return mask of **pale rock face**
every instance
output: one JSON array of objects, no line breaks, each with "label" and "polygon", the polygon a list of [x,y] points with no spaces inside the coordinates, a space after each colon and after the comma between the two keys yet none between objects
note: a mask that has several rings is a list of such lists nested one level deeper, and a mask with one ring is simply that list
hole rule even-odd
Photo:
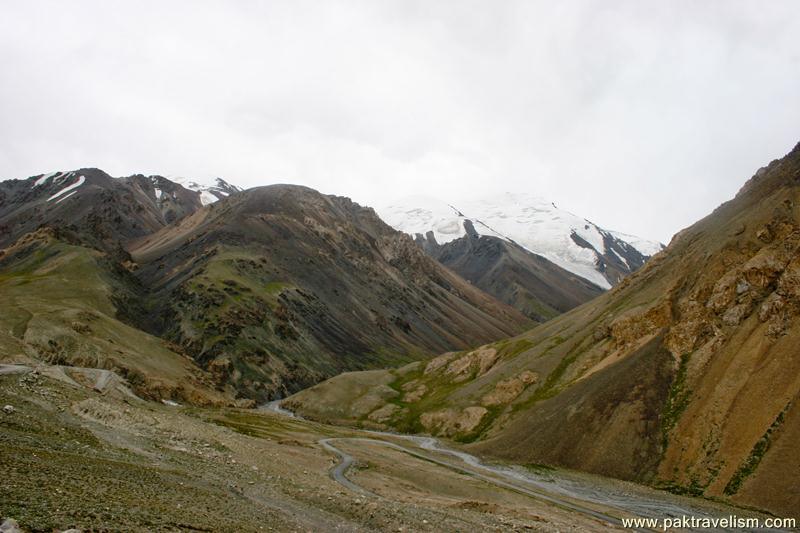
[{"label": "pale rock face", "polygon": [[[397,397],[399,393],[387,385],[379,385],[372,390],[371,394],[363,395],[360,399],[353,403],[352,410],[356,416],[363,416],[377,409],[385,407],[386,402],[391,399]],[[388,419],[388,415],[383,419]]]},{"label": "pale rock face", "polygon": [[514,376],[501,381],[496,384],[494,390],[483,397],[482,404],[488,407],[509,403],[517,397],[530,385],[537,382],[539,378],[537,373],[526,370],[516,376]]},{"label": "pale rock face", "polygon": [[417,401],[421,399],[425,395],[428,390],[427,386],[423,384],[419,384],[416,388],[407,392],[403,397],[403,401],[407,403],[412,403]]},{"label": "pale rock face", "polygon": [[395,404],[390,403],[383,406],[375,410],[369,414],[368,419],[374,422],[378,423],[382,423],[387,421],[392,418],[396,412],[398,412],[401,408]]},{"label": "pale rock face", "polygon": [[442,368],[446,366],[457,354],[456,352],[449,352],[438,356],[431,360],[429,362],[426,366],[424,373],[426,375],[433,373]]},{"label": "pale rock face", "polygon": [[0,526],[0,533],[22,533],[22,531],[19,527],[19,525],[17,521],[11,518],[4,520]]}]

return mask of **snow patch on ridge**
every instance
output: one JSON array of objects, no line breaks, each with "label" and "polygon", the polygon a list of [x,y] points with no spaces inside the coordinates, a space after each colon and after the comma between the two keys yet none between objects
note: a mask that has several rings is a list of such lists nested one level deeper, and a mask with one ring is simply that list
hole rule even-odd
[{"label": "snow patch on ridge", "polygon": [[204,180],[174,176],[169,176],[168,179],[183,186],[187,189],[200,193],[200,200],[203,206],[208,205],[228,196],[233,193],[241,191],[241,188],[231,184],[220,178],[215,178],[211,180]]},{"label": "snow patch on ridge", "polygon": [[75,194],[76,194],[77,191],[73,191],[69,193],[56,201],[55,204],[58,204],[67,199]]},{"label": "snow patch on ridge", "polygon": [[62,172],[58,171],[56,171],[47,174],[43,174],[43,175],[34,181],[33,187],[37,187],[42,185],[48,181],[48,180],[54,176],[58,175]]},{"label": "snow patch on ridge", "polygon": [[[442,244],[450,242],[466,235],[466,231],[463,223],[467,218],[455,207],[436,199],[423,196],[412,196],[399,203],[376,209],[380,217],[388,224],[398,230],[411,235],[420,235],[425,237],[428,232],[432,232],[437,243]],[[487,227],[481,222],[481,234],[493,235],[504,238]]]},{"label": "snow patch on ridge", "polygon": [[210,192],[206,190],[200,191],[200,196],[201,204],[205,206],[218,201],[219,198]]}]

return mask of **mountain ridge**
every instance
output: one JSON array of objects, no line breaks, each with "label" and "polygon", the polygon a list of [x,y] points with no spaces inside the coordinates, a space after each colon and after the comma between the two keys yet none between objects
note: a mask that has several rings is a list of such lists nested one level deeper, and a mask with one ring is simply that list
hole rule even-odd
[{"label": "mountain ridge", "polygon": [[[513,309],[500,304],[437,264],[414,245],[411,239],[385,225],[370,208],[365,208],[345,198],[323,195],[310,188],[292,185],[273,185],[251,189],[201,209],[172,226],[133,242],[129,250],[138,267],[135,275],[163,302],[156,307],[161,324],[154,332],[180,344],[202,364],[218,367],[221,382],[238,381],[234,375],[250,375],[240,386],[251,395],[267,398],[319,381],[325,374],[377,363],[394,352],[396,357],[415,358],[445,346],[464,346],[520,327],[528,321]],[[300,367],[284,367],[290,360],[305,361]],[[309,354],[314,354],[318,370],[312,370]],[[217,340],[210,344],[205,339],[210,335]]]},{"label": "mountain ridge", "polygon": [[[341,371],[411,360],[446,349],[481,343],[522,329],[528,319],[464,281],[421,252],[408,237],[385,225],[370,208],[364,208],[346,198],[326,196],[304,186],[276,185],[242,191],[231,188],[203,205],[203,185],[192,182],[193,191],[162,176],[138,174],[117,179],[98,169],[89,168],[0,182],[0,249],[9,248],[43,231],[49,240],[33,239],[25,252],[6,255],[5,270],[27,272],[26,254],[52,258],[54,273],[62,267],[61,255],[104,258],[84,263],[93,265],[87,283],[115,288],[109,296],[115,319],[148,335],[164,339],[172,352],[192,356],[198,372],[208,376],[214,393],[262,400],[284,395]],[[52,322],[45,330],[62,337],[62,326]],[[120,368],[136,369],[135,361],[116,361]],[[49,259],[35,266],[35,273],[47,267]],[[31,354],[48,355],[23,343]],[[29,279],[14,273],[8,280]],[[75,343],[69,333],[63,342]]]}]

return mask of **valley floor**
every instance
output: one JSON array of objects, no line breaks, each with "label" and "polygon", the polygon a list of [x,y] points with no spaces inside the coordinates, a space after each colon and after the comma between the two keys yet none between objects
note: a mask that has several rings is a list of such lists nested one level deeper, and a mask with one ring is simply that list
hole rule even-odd
[{"label": "valley floor", "polygon": [[623,530],[619,518],[637,516],[667,516],[685,512],[700,515],[753,515],[705,501],[683,498],[629,484],[576,473],[484,465],[468,455],[441,449],[434,439],[352,430],[292,418],[277,410],[203,409],[141,401],[120,387],[108,387],[109,377],[104,375],[85,380],[65,379],[63,369],[36,370],[5,366],[0,371],[0,404],[12,407],[0,412],[0,517],[17,519],[24,531],[45,533],[75,527],[88,531],[544,531],[588,531]]}]

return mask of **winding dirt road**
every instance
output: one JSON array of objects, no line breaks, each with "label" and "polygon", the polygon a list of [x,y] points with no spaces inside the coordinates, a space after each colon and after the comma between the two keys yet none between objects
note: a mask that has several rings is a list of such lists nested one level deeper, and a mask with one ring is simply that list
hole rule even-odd
[{"label": "winding dirt road", "polygon": [[[647,489],[630,486],[619,486],[611,482],[588,480],[558,473],[543,475],[528,472],[516,467],[488,465],[473,455],[446,447],[436,438],[376,431],[362,431],[374,437],[330,437],[317,441],[326,450],[337,456],[338,462],[328,471],[331,478],[344,487],[356,493],[380,498],[380,496],[357,484],[347,477],[348,471],[356,461],[354,457],[336,445],[350,443],[382,446],[483,481],[604,522],[615,527],[623,527],[621,519],[607,512],[627,516],[657,518],[689,516],[709,518],[721,512],[691,501]],[[290,411],[281,407],[279,401],[274,401],[262,407],[279,415],[302,419]],[[402,440],[411,443],[413,447],[402,446],[392,440]],[[635,531],[654,531],[650,529],[629,528]]]},{"label": "winding dirt road", "polygon": [[[507,481],[477,472],[472,468],[466,468],[417,452],[394,443],[376,439],[355,437],[351,438],[328,438],[318,441],[325,449],[334,453],[341,459],[330,471],[331,477],[340,484],[352,491],[373,496],[377,495],[354,483],[346,477],[346,473],[355,461],[354,457],[336,447],[333,442],[348,441],[381,445],[401,452],[413,457],[436,464],[460,473],[465,474],[497,486],[517,492],[606,522],[612,525],[622,526],[621,520],[608,515],[555,496],[548,495],[541,492],[532,490],[511,481]],[[483,470],[492,474],[503,474],[490,467],[484,465]],[[652,531],[648,529],[631,528],[635,531]]]},{"label": "winding dirt road", "polygon": [[[344,487],[355,493],[376,497],[380,496],[355,483],[347,477],[347,473],[356,461],[354,457],[335,445],[336,442],[349,442],[373,444],[390,448],[418,459],[436,464],[462,474],[466,474],[491,484],[547,502],[551,504],[595,518],[615,526],[622,526],[622,520],[581,505],[562,497],[545,493],[522,485],[521,479],[510,476],[505,470],[482,464],[475,456],[445,448],[435,438],[404,435],[375,431],[366,431],[377,436],[408,440],[418,445],[420,449],[449,455],[463,462],[463,466],[385,440],[362,437],[334,437],[322,439],[318,441],[321,446],[338,457],[338,461],[329,471],[331,478]],[[280,406],[280,401],[273,401],[262,407],[274,413],[294,418],[300,418],[292,412]],[[632,528],[636,531],[648,532],[652,530]]]}]

